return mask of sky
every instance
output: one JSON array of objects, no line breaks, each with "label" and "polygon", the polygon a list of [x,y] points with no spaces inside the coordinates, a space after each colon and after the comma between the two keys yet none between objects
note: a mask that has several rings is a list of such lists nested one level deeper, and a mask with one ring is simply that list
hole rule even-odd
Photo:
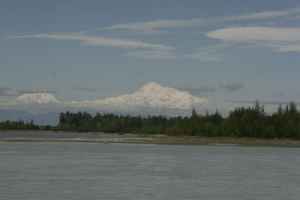
[{"label": "sky", "polygon": [[218,107],[225,107],[224,102],[257,100],[266,101],[300,101],[300,0],[253,0],[249,1],[233,0],[128,0],[124,1],[116,0],[105,1],[101,0],[28,0],[24,1],[14,0],[1,0],[0,19],[0,100],[9,99],[22,92],[35,91],[49,91],[60,99],[71,101],[87,100],[130,93],[148,82],[156,82],[163,85],[188,91],[196,96],[207,96]]}]

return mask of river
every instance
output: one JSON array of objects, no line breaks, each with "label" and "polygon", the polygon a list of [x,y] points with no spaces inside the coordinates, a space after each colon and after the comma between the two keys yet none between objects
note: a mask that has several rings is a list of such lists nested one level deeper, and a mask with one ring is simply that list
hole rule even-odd
[{"label": "river", "polygon": [[202,199],[207,200],[279,200],[300,199],[300,148],[274,147],[255,147],[219,145],[187,145],[122,144],[84,143],[42,142],[0,142],[0,199],[7,200],[93,200],[97,199],[108,200],[194,200]]}]

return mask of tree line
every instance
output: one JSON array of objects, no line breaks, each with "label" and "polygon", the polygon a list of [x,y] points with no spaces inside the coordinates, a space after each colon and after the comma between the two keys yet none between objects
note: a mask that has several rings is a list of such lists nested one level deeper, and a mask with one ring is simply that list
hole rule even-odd
[{"label": "tree line", "polygon": [[202,115],[193,110],[191,116],[187,117],[178,117],[150,116],[146,117],[136,116],[127,116],[111,114],[103,114],[99,113],[94,115],[84,112],[73,113],[69,112],[60,113],[59,122],[56,129],[68,131],[96,131],[112,133],[125,133],[148,134],[162,134],[176,136],[180,135],[185,136],[226,137],[241,137],[264,138],[287,138],[300,139],[300,114],[295,103],[291,103],[285,107],[279,106],[277,111],[271,114],[267,114],[262,106],[257,102],[253,107],[242,107],[236,108],[225,117],[216,111],[215,113]]},{"label": "tree line", "polygon": [[50,130],[73,131],[83,132],[88,131],[92,132],[123,133],[148,134],[162,134],[174,136],[194,136],[217,137],[241,137],[264,138],[285,138],[300,139],[300,114],[295,103],[291,103],[283,107],[279,106],[276,112],[268,114],[264,111],[264,107],[257,102],[254,106],[248,107],[240,107],[233,110],[225,117],[218,112],[213,113],[199,114],[193,109],[191,116],[185,117],[148,116],[148,117],[97,113],[96,115],[92,115],[86,112],[79,112],[75,113],[69,112],[60,112],[58,125],[54,126],[38,126],[31,121],[27,122],[21,121],[6,121],[0,122],[0,130]]},{"label": "tree line", "polygon": [[7,120],[7,121],[0,122],[0,130],[37,130],[41,128],[40,126],[36,125],[35,125],[33,121],[26,122],[22,121],[11,121]]}]

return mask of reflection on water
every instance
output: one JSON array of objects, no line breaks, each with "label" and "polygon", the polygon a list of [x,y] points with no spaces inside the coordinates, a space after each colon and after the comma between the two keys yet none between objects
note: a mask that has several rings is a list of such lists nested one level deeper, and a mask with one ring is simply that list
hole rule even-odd
[{"label": "reflection on water", "polygon": [[264,199],[273,200],[291,199],[300,200],[300,149],[294,148],[221,146],[188,146],[166,145],[108,144],[71,143],[0,143],[0,199],[15,200],[22,199],[35,200],[67,200],[71,199],[78,200],[98,199],[109,200],[140,200],[144,199],[177,200],[189,200],[193,199],[218,200]]}]

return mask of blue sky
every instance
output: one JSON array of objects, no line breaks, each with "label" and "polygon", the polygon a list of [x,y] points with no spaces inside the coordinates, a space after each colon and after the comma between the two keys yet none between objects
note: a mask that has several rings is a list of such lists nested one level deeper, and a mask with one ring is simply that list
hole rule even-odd
[{"label": "blue sky", "polygon": [[[256,99],[268,101],[298,101],[300,97],[299,81],[300,67],[300,0],[254,0],[250,1],[232,0],[192,0],[188,1],[176,0],[128,0],[124,1],[116,0],[105,1],[99,0],[53,0],[49,1],[33,0],[20,1],[14,0],[1,0],[0,15],[0,88],[22,91],[48,90],[55,93],[59,98],[67,100],[84,100],[107,96],[114,96],[132,91],[147,82],[154,81],[164,85],[187,90],[196,95],[215,97],[221,107],[224,100],[251,100]],[[9,98],[4,94],[0,91],[0,98]]]}]

